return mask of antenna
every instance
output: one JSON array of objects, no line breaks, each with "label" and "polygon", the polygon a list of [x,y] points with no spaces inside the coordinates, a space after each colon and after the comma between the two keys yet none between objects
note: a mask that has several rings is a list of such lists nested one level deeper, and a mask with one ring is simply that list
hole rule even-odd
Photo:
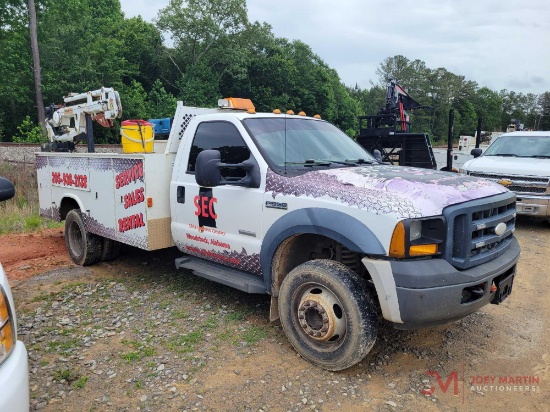
[{"label": "antenna", "polygon": [[284,127],[285,125],[284,132],[284,173],[286,176],[287,172],[287,114],[285,114],[284,121]]}]

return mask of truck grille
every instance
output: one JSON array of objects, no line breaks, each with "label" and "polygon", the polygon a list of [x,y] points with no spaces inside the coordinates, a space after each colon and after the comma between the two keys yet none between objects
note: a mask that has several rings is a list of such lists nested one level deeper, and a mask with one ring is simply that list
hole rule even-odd
[{"label": "truck grille", "polygon": [[[505,252],[508,248],[512,239],[515,228],[515,195],[510,192],[449,207],[443,211],[448,223],[447,232],[447,239],[445,247],[445,259],[458,269],[466,269],[490,261]],[[501,222],[505,225],[504,231],[500,236],[494,231]]]},{"label": "truck grille", "polygon": [[507,180],[511,183],[506,186],[508,189],[517,193],[526,194],[546,194],[549,186],[550,179],[546,177],[523,176],[513,175],[492,174],[476,172],[469,172],[469,176],[480,177],[496,182]]}]

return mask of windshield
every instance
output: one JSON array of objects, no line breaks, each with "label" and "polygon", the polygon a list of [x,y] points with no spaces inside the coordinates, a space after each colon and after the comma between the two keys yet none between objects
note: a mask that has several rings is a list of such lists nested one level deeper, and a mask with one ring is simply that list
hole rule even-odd
[{"label": "windshield", "polygon": [[484,155],[489,156],[527,157],[540,157],[545,158],[550,157],[550,136],[539,136],[535,135],[521,136],[510,136],[502,135],[485,151]]},{"label": "windshield", "polygon": [[304,118],[282,118],[249,118],[244,120],[244,124],[271,163],[279,167],[290,166],[316,166],[347,165],[353,166],[357,164],[368,163],[376,163],[375,159],[360,146],[336,127],[327,122]]}]

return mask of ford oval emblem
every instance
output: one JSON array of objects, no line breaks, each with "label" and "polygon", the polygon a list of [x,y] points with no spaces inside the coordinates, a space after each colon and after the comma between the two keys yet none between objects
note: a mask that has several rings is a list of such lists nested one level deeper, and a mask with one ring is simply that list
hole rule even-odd
[{"label": "ford oval emblem", "polygon": [[505,233],[507,227],[506,223],[502,222],[495,227],[494,231],[496,235],[501,236]]}]

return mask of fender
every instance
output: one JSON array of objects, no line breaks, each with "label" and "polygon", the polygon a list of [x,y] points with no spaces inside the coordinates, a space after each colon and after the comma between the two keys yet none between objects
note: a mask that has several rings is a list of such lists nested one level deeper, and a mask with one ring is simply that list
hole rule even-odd
[{"label": "fender", "polygon": [[284,215],[270,227],[263,239],[260,255],[261,268],[267,291],[271,294],[272,272],[272,259],[279,245],[286,239],[297,234],[318,234],[339,242],[351,251],[372,255],[385,255],[386,251],[378,239],[369,228],[357,219],[339,211],[323,208],[306,208],[293,211]]},{"label": "fender", "polygon": [[63,204],[66,199],[71,199],[75,201],[78,205],[79,209],[84,213],[87,211],[83,208],[83,205],[79,197],[69,192],[65,192],[67,193],[63,193],[60,197],[59,208],[60,212]]}]

